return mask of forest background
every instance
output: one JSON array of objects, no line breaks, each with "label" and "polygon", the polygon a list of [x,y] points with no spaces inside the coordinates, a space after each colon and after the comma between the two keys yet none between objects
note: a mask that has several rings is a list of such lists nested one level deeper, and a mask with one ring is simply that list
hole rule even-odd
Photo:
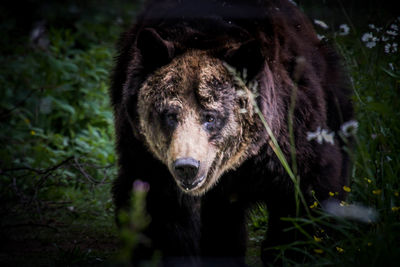
[{"label": "forest background", "polygon": [[[127,257],[123,252],[130,243],[116,228],[110,191],[111,183],[116,173],[114,145],[113,118],[107,92],[115,54],[115,44],[119,35],[131,25],[142,5],[142,1],[115,0],[25,1],[16,0],[0,4],[0,254],[0,266],[109,265],[126,262]],[[315,218],[310,221],[294,221],[294,224],[313,224],[336,233],[334,237],[321,233],[308,236],[305,244],[292,244],[279,248],[285,264],[295,264],[284,257],[284,251],[306,245],[304,264],[352,266],[394,265],[400,261],[400,184],[399,180],[400,166],[400,53],[398,48],[399,38],[400,14],[391,1],[302,0],[296,2],[313,21],[320,38],[336,47],[351,77],[357,121],[356,145],[351,155],[353,162],[351,184],[343,190],[349,191],[349,199],[343,205],[361,207],[365,214],[361,217]],[[265,231],[268,215],[264,207],[256,207],[249,216],[250,245],[247,260],[250,265],[260,265],[257,248]]]}]

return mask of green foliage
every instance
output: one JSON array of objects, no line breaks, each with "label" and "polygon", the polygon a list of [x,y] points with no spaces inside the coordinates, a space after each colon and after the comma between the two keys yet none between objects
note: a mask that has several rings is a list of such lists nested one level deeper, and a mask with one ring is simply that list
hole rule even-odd
[{"label": "green foliage", "polygon": [[[325,228],[334,230],[337,236],[333,238],[322,239],[321,245],[325,255],[317,256],[317,261],[326,262],[340,266],[385,265],[391,266],[399,260],[400,250],[400,226],[399,222],[400,216],[399,210],[400,202],[399,162],[398,153],[400,149],[399,139],[400,131],[399,121],[400,117],[399,104],[399,91],[400,77],[399,52],[388,50],[387,46],[399,42],[398,35],[390,35],[389,32],[400,25],[400,17],[375,26],[370,24],[357,33],[354,28],[350,36],[340,36],[336,35],[332,37],[344,56],[346,65],[352,76],[351,84],[355,93],[354,100],[359,128],[355,141],[355,152],[348,151],[354,160],[348,203],[355,203],[375,209],[379,216],[374,222],[368,223],[339,219],[330,223],[323,221]],[[366,40],[365,35],[372,32],[375,39]],[[375,46],[371,47],[371,41],[375,41]]]},{"label": "green foliage", "polygon": [[66,266],[71,265],[75,265],[84,264],[90,262],[93,264],[96,263],[101,262],[101,260],[93,257],[91,255],[91,250],[82,250],[78,245],[77,247],[76,244],[72,248],[66,249],[61,248],[56,245],[57,250],[58,249],[59,253],[57,257],[58,258],[56,262],[57,265]]},{"label": "green foliage", "polygon": [[[36,168],[48,166],[67,156],[90,156],[92,162],[104,164],[114,162],[113,149],[111,144],[112,130],[112,116],[107,99],[107,84],[111,61],[111,54],[108,46],[94,44],[87,50],[70,49],[74,42],[74,37],[69,30],[59,30],[51,29],[49,51],[34,51],[24,56],[16,55],[4,56],[0,59],[3,66],[9,67],[0,73],[0,79],[5,90],[1,92],[1,105],[3,124],[0,140],[4,144],[1,157],[3,166],[24,165]],[[20,107],[12,106],[23,101]]]},{"label": "green foliage", "polygon": [[[151,221],[151,217],[147,214],[146,205],[146,198],[149,188],[148,184],[139,180],[136,180],[133,185],[133,191],[130,202],[130,209],[123,209],[118,212],[118,220],[120,227],[119,235],[122,245],[117,257],[118,262],[123,263],[130,267],[130,262],[136,258],[142,258],[135,254],[143,247],[151,247],[151,241],[144,233]],[[158,266],[160,256],[158,252],[154,252],[152,259],[147,262],[141,262],[141,266]]]},{"label": "green foliage", "polygon": [[[291,222],[293,226],[286,231],[297,230],[301,238],[290,244],[269,248],[276,251],[282,265],[286,266],[295,265],[314,266],[318,265],[341,266],[377,266],[383,265],[394,266],[399,262],[400,248],[400,202],[399,161],[398,154],[400,150],[399,135],[399,128],[400,111],[398,110],[400,93],[398,90],[400,82],[400,55],[398,51],[400,17],[387,21],[386,25],[369,25],[357,33],[355,28],[350,28],[346,25],[340,25],[340,31],[322,32],[320,36],[335,45],[343,55],[344,63],[351,76],[351,86],[354,91],[354,101],[357,120],[350,124],[353,129],[344,130],[338,135],[345,143],[344,150],[348,152],[353,163],[349,187],[345,186],[342,190],[349,192],[348,200],[339,204],[333,204],[335,211],[330,208],[321,209],[318,199],[309,207],[305,206],[305,210],[314,210],[303,217],[281,219]],[[263,208],[257,207],[250,215],[249,231],[251,230],[250,241],[257,246],[265,234],[267,215],[260,212]],[[296,196],[302,197],[294,174],[296,165],[290,167],[269,130],[274,150],[288,174],[295,184]],[[294,251],[300,255],[295,259],[284,256]],[[251,86],[242,81],[243,88],[250,93]],[[333,141],[328,138],[329,133],[325,131],[324,142]],[[348,142],[349,135],[353,135],[354,146]],[[268,131],[269,127],[261,115],[264,125]],[[251,259],[247,261],[259,265],[260,263]],[[330,192],[332,197],[339,192]],[[250,250],[249,256],[252,257],[254,253]],[[237,74],[232,73],[240,80]]]},{"label": "green foliage", "polygon": [[[2,253],[0,260],[5,265],[82,265],[100,264],[115,254],[117,235],[113,219],[113,208],[109,191],[111,178],[115,175],[114,164],[112,115],[107,91],[114,52],[113,47],[121,30],[129,25],[137,9],[130,1],[77,1],[50,1],[29,1],[32,5],[20,14],[0,8],[0,14],[3,19],[0,25],[0,199],[0,232],[6,252],[6,260]],[[337,25],[329,22],[330,31],[319,29],[319,33],[333,42],[343,56],[345,64],[352,77],[351,83],[359,126],[354,149],[348,149],[355,165],[352,170],[349,198],[345,206],[354,204],[371,208],[380,215],[375,221],[368,223],[332,216],[320,211],[319,216],[285,219],[293,222],[293,229],[303,230],[306,226],[314,227],[315,233],[304,233],[305,240],[277,248],[285,264],[353,266],[393,265],[399,263],[400,247],[400,161],[399,155],[400,117],[400,77],[399,50],[394,51],[394,43],[399,43],[399,35],[387,34],[396,30],[392,25],[400,26],[399,18],[389,18],[372,27],[365,21],[355,23],[340,9],[340,15],[351,28],[348,35]],[[147,240],[141,233],[150,220],[144,213],[144,193],[139,191],[134,197],[133,211],[120,217],[125,226],[120,233],[123,244],[121,261],[126,262],[130,251]],[[255,259],[267,227],[268,218],[266,208],[258,205],[249,217],[250,244],[249,255],[251,265],[261,264]],[[284,256],[289,249],[302,252],[305,260],[294,263]],[[42,19],[45,23],[43,34],[33,41],[29,34]],[[328,9],[324,5],[319,7],[317,14]],[[285,164],[288,171],[296,168]],[[319,210],[317,201],[312,209]],[[295,169],[292,178],[296,179]]]},{"label": "green foliage", "polygon": [[[348,200],[340,204],[340,209],[349,213],[338,216],[329,214],[319,208],[318,201],[309,207],[319,215],[309,215],[304,218],[284,218],[284,220],[291,221],[294,226],[290,230],[297,229],[303,236],[303,240],[279,247],[271,248],[281,252],[280,257],[284,265],[375,266],[381,265],[394,266],[399,262],[400,248],[400,206],[399,157],[400,145],[398,137],[400,129],[399,125],[400,113],[398,109],[400,76],[399,53],[392,45],[399,43],[398,30],[400,18],[396,18],[383,25],[369,25],[357,33],[355,28],[350,29],[350,35],[333,32],[323,32],[326,37],[334,43],[344,57],[344,63],[350,73],[359,132],[354,136],[355,145],[350,147],[348,143],[344,148],[349,154],[353,162],[349,187],[342,188],[349,193]],[[296,262],[284,256],[286,251],[297,251],[304,256]],[[304,229],[314,229],[314,232],[305,232]],[[341,138],[346,140],[346,136],[341,133]]]},{"label": "green foliage", "polygon": [[[104,260],[109,253],[116,250],[116,230],[114,224],[114,212],[110,193],[111,181],[116,174],[114,145],[113,116],[108,95],[109,79],[112,67],[116,40],[126,25],[130,24],[135,7],[127,1],[112,2],[104,1],[68,1],[64,3],[54,3],[50,1],[42,1],[28,10],[6,10],[0,7],[0,13],[5,22],[0,25],[1,40],[0,71],[0,201],[5,204],[1,206],[0,235],[11,244],[6,252],[5,264],[20,265],[26,262],[37,246],[42,246],[42,255],[33,261],[31,265],[69,265],[94,264]],[[4,262],[3,255],[0,261]]]}]

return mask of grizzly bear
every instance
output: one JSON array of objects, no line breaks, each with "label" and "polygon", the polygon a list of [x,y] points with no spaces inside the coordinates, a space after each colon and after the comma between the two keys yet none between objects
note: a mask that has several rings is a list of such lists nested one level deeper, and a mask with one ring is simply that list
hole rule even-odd
[{"label": "grizzly bear", "polygon": [[[291,225],[280,218],[296,216],[295,185],[275,153],[278,145],[289,165],[295,167],[301,190],[308,206],[317,199],[321,202],[330,198],[330,192],[337,192],[335,199],[344,198],[343,186],[347,183],[348,159],[342,148],[343,143],[338,134],[341,124],[352,119],[353,114],[350,93],[339,57],[326,42],[319,40],[310,22],[292,2],[280,0],[201,0],[149,0],[131,29],[122,35],[118,48],[119,52],[112,79],[110,93],[114,110],[119,172],[113,186],[113,195],[117,211],[128,206],[133,182],[138,179],[147,182],[150,188],[146,198],[146,207],[152,221],[144,233],[152,242],[136,249],[133,256],[135,262],[149,259],[154,251],[161,251],[164,265],[243,265],[246,251],[246,222],[248,210],[256,203],[265,203],[269,214],[266,238],[262,245],[261,257],[265,265],[274,261],[274,250],[266,249],[293,241],[294,233],[283,230]],[[307,138],[319,128],[335,134],[331,140]],[[277,143],[272,142],[272,134],[276,139]]]}]

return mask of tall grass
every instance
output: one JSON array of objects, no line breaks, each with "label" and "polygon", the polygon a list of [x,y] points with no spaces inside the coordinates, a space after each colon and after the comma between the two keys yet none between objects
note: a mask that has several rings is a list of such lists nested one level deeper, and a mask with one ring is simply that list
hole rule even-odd
[{"label": "tall grass", "polygon": [[[0,10],[3,19],[0,28],[1,33],[0,106],[0,140],[2,147],[0,152],[1,232],[4,248],[11,247],[0,260],[4,265],[58,265],[88,265],[106,260],[115,250],[116,230],[113,226],[113,208],[110,201],[109,182],[115,171],[109,164],[114,162],[111,125],[112,117],[106,98],[109,81],[108,76],[112,64],[113,46],[120,31],[131,23],[138,9],[129,1],[69,1],[62,4],[43,0],[40,7],[25,13],[33,15],[32,25],[21,16],[23,10],[18,9],[19,18],[5,9]],[[340,217],[333,217],[320,211],[319,216],[286,219],[292,221],[294,228],[301,230],[306,225],[312,225],[319,230],[315,233],[302,232],[306,240],[280,247],[279,254],[285,264],[363,266],[398,265],[400,252],[400,184],[399,180],[400,124],[400,75],[399,50],[394,44],[400,42],[397,28],[400,23],[398,18],[369,26],[367,22],[361,27],[347,20],[351,32],[344,36],[346,28],[328,24],[334,32],[320,31],[337,47],[352,78],[357,119],[359,124],[354,150],[349,151],[353,161],[348,201],[342,204],[368,207],[379,215],[374,222],[367,223]],[[251,214],[250,226],[252,249],[261,242],[268,222],[266,207],[258,206]],[[47,23],[43,47],[29,38],[34,22],[44,19]],[[285,255],[285,250],[301,249],[305,256],[304,262],[291,262]],[[283,165],[296,186],[298,180],[296,166],[288,164],[284,157],[280,156]],[[128,227],[140,236],[138,229],[146,225],[146,218],[133,228],[130,218],[126,217]],[[137,245],[136,241],[125,235],[127,249]],[[54,172],[51,166],[58,165],[71,156],[75,157]],[[300,191],[296,189],[298,205],[302,205]],[[275,141],[271,141],[277,154],[281,154]],[[134,212],[133,218],[141,216]],[[17,244],[19,250],[12,251]],[[30,28],[22,30],[21,25]]]},{"label": "tall grass", "polygon": [[[344,63],[350,74],[357,120],[353,125],[352,133],[358,130],[354,136],[355,148],[343,147],[349,154],[353,164],[351,171],[350,185],[343,189],[349,192],[347,202],[342,202],[333,213],[327,213],[316,205],[310,206],[316,213],[303,217],[282,219],[293,222],[292,229],[296,229],[305,236],[304,241],[298,242],[275,248],[281,251],[279,255],[284,265],[305,265],[368,266],[397,265],[400,259],[400,235],[399,156],[400,148],[398,139],[399,133],[399,103],[400,65],[397,47],[400,18],[381,25],[369,25],[357,33],[355,28],[348,28],[350,32],[344,31],[348,26],[341,26],[339,31],[324,34],[337,48],[343,56]],[[298,180],[275,142],[264,119],[260,116],[272,140],[271,145],[295,185],[296,197],[303,195],[299,191]],[[295,250],[304,254],[304,258],[297,263],[285,257],[285,250]],[[310,225],[317,230],[313,233],[304,231],[305,225]],[[251,216],[254,223],[260,222],[260,215]],[[346,132],[340,135],[346,142]]]}]

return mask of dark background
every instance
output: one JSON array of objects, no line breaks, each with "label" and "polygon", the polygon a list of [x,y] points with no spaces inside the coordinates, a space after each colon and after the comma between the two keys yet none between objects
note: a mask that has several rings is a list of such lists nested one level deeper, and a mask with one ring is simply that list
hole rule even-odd
[{"label": "dark background", "polygon": [[[0,10],[0,266],[48,266],[105,265],[117,262],[125,262],[127,258],[118,251],[127,245],[117,241],[120,234],[115,227],[110,185],[115,173],[115,159],[113,148],[112,112],[108,100],[107,90],[115,52],[115,44],[120,33],[131,25],[143,1],[113,0],[61,1],[41,0],[21,1],[1,1]],[[395,212],[400,204],[398,195],[400,168],[398,156],[400,152],[399,101],[400,89],[399,52],[389,55],[384,52],[384,42],[369,50],[360,40],[363,34],[372,31],[367,24],[373,24],[386,29],[400,16],[400,10],[396,1],[350,0],[301,0],[296,1],[310,18],[324,21],[330,28],[326,30],[316,26],[318,33],[325,35],[343,56],[345,65],[354,80],[355,103],[360,129],[359,140],[354,158],[355,164],[350,200],[373,207],[381,213],[381,222],[370,225],[343,223],[335,226],[344,233],[341,241],[327,240],[323,247],[325,254],[312,251],[322,246],[311,237],[310,259],[315,262],[341,266],[343,263],[354,266],[391,265],[399,262],[399,214]],[[257,266],[257,247],[261,241],[259,231],[265,230],[266,214],[264,209],[260,214],[255,213],[250,216],[250,237],[249,262]],[[337,37],[340,24],[347,24],[351,28],[349,36]],[[348,254],[337,254],[339,245]]]}]

